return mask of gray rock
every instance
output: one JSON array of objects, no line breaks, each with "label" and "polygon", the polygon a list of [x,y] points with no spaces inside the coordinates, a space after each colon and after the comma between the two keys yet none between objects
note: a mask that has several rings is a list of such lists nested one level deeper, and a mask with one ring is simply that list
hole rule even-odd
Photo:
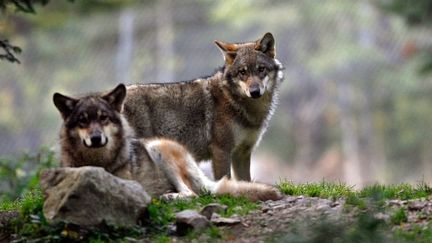
[{"label": "gray rock", "polygon": [[322,211],[326,211],[330,210],[331,206],[330,208],[330,205],[326,204],[321,204],[322,205],[318,205],[316,208],[316,210]]},{"label": "gray rock", "polygon": [[210,221],[204,216],[198,213],[197,211],[193,210],[185,210],[178,213],[176,213],[176,221],[177,233],[181,235],[185,235],[189,230],[199,230],[204,229],[210,226]]},{"label": "gray rock", "polygon": [[41,174],[41,187],[45,197],[43,212],[47,220],[52,223],[64,221],[83,226],[91,226],[98,225],[104,222],[115,225],[124,226],[134,225],[143,214],[147,205],[152,201],[150,197],[138,182],[118,178],[107,172],[103,168],[86,166],[77,168],[61,168],[44,170]]},{"label": "gray rock", "polygon": [[229,218],[222,217],[218,214],[217,213],[213,213],[213,214],[210,221],[216,225],[219,226],[225,226],[237,224],[241,222],[241,218],[239,216],[235,215],[234,215]]},{"label": "gray rock", "polygon": [[384,221],[388,221],[390,218],[390,216],[384,213],[380,212],[378,213],[377,213],[373,216],[377,219],[384,220]]},{"label": "gray rock", "polygon": [[213,214],[214,213],[224,213],[226,212],[228,207],[225,205],[224,205],[217,203],[211,203],[207,205],[201,210],[200,214],[204,216],[208,219],[212,219],[211,218]]},{"label": "gray rock", "polygon": [[411,210],[420,210],[424,208],[425,206],[426,208],[427,202],[423,201],[411,201],[410,203],[409,201],[408,209]]}]

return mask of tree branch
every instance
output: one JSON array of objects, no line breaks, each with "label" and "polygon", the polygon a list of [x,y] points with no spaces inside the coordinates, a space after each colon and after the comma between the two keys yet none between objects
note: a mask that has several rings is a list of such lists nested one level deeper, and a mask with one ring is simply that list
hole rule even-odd
[{"label": "tree branch", "polygon": [[[21,51],[22,51],[20,47],[11,45],[7,39],[3,39],[5,40],[0,40],[0,56],[0,60],[6,60],[13,63],[15,62],[19,64],[21,62],[17,59],[16,55],[21,53]],[[3,51],[2,53],[1,51],[2,49]]]}]

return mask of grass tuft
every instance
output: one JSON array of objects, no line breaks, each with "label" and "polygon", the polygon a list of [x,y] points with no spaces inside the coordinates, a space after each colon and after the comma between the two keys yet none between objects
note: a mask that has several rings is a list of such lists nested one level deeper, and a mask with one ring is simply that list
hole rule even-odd
[{"label": "grass tuft", "polygon": [[392,214],[390,219],[392,224],[399,225],[404,222],[407,222],[408,218],[406,213],[404,209],[405,208],[399,208]]},{"label": "grass tuft", "polygon": [[278,188],[284,193],[288,195],[301,195],[313,197],[318,197],[325,198],[334,199],[342,197],[346,197],[353,193],[354,193],[353,188],[342,183],[337,183],[325,182],[325,181],[318,183],[295,184],[290,181],[283,181],[278,184]]},{"label": "grass tuft", "polygon": [[371,186],[366,187],[359,192],[359,197],[367,197],[372,198],[377,200],[394,199],[398,199],[405,200],[426,197],[432,193],[431,188],[425,183],[419,183],[416,187],[408,184],[404,184],[392,185],[388,186],[376,184]]}]

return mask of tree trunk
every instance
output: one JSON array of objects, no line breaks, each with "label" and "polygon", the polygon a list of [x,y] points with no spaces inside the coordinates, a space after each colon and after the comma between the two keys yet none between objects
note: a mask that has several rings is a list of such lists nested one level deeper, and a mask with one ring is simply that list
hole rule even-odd
[{"label": "tree trunk", "polygon": [[338,104],[340,111],[340,119],[341,135],[342,149],[344,157],[344,171],[345,179],[346,183],[351,184],[360,189],[363,185],[363,182],[361,174],[361,170],[359,154],[359,150],[358,135],[356,131],[355,121],[355,117],[352,108],[352,103],[349,97],[353,97],[353,92],[352,88],[350,84],[347,80],[343,78],[339,78],[337,83],[338,93]]},{"label": "tree trunk", "polygon": [[174,31],[172,15],[173,0],[161,0],[156,3],[156,45],[156,55],[157,81],[160,82],[168,82],[173,81],[174,74],[173,73],[175,57],[173,42],[174,38]]},{"label": "tree trunk", "polygon": [[134,43],[134,21],[135,13],[130,9],[126,8],[120,13],[119,22],[119,33],[118,50],[116,58],[116,79],[117,83],[130,83],[130,69],[132,62]]}]

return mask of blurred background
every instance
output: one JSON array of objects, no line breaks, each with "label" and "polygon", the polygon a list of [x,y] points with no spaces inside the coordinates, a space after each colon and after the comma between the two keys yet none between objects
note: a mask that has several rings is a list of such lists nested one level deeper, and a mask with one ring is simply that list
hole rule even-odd
[{"label": "blurred background", "polygon": [[252,175],[257,180],[271,183],[286,179],[296,182],[338,181],[359,187],[373,183],[432,182],[432,100],[431,59],[432,33],[428,22],[432,15],[432,5],[427,0],[414,2],[399,0],[388,1],[300,0],[270,0],[212,1],[208,0],[84,1],[65,1],[50,1],[46,6],[35,5],[35,14],[22,12],[13,5],[6,6],[0,17],[0,37],[23,49],[23,53],[17,56],[21,64],[0,60],[0,177],[11,180],[0,188],[18,186],[12,179],[24,177],[44,161],[53,159],[46,151],[57,146],[61,119],[52,102],[53,92],[62,92],[69,95],[110,89],[120,82],[127,83],[165,82],[187,80],[212,74],[217,67],[223,65],[223,57],[213,42],[217,39],[229,42],[240,42],[256,40],[266,32],[272,32],[276,40],[277,57],[285,66],[285,80],[281,87],[279,106],[261,143],[253,155]]}]

